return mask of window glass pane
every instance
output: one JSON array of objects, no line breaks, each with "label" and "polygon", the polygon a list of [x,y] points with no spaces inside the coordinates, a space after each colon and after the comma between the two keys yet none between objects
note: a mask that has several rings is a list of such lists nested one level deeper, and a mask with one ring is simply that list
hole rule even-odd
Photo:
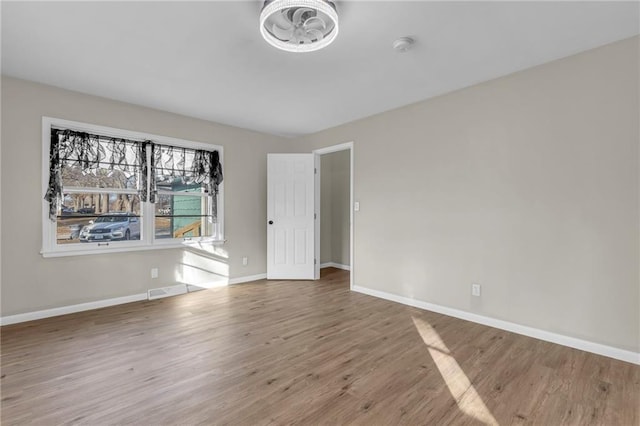
[{"label": "window glass pane", "polygon": [[192,181],[188,183],[184,183],[182,179],[178,178],[171,178],[166,180],[163,182],[157,182],[157,189],[161,191],[182,192],[203,193],[204,191],[203,185],[200,183],[196,183]]},{"label": "window glass pane", "polygon": [[169,146],[159,145],[156,147],[154,160],[156,173],[155,179],[158,184],[166,182],[170,182],[176,178],[182,178],[185,182],[190,181],[195,177],[193,172],[195,155],[195,151],[192,149]]},{"label": "window glass pane", "polygon": [[62,178],[63,186],[111,188],[137,188],[143,153],[141,145],[137,142],[122,139],[110,138],[69,131],[58,132]]},{"label": "window glass pane", "polygon": [[159,239],[166,238],[184,238],[206,236],[211,236],[214,228],[210,212],[209,201],[209,197],[192,196],[184,195],[172,195],[160,194],[155,205],[155,237]]},{"label": "window glass pane", "polygon": [[140,201],[138,195],[126,194],[66,193],[63,198],[64,202],[58,212],[56,232],[56,240],[58,244],[119,241],[128,240],[140,240],[141,233]]}]

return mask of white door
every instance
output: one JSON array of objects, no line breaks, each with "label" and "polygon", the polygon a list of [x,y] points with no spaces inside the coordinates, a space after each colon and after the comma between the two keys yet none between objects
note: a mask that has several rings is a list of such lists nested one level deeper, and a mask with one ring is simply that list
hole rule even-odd
[{"label": "white door", "polygon": [[268,154],[267,213],[267,279],[314,279],[314,201],[314,154]]}]

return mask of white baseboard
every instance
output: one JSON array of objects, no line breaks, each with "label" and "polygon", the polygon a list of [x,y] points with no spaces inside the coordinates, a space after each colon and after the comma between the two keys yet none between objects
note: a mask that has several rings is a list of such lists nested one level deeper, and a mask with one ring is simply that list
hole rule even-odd
[{"label": "white baseboard", "polygon": [[[25,313],[0,317],[0,325],[7,325],[30,321],[84,311],[139,301],[148,300],[148,293],[142,293],[129,296],[107,299],[79,304],[60,307]],[[266,273],[256,275],[232,278],[228,280],[227,285],[232,285],[259,280],[266,278]]]},{"label": "white baseboard", "polygon": [[325,263],[321,263],[320,267],[321,269],[329,267],[350,271],[350,266],[348,265],[339,264],[334,262],[329,262]]},{"label": "white baseboard", "polygon": [[90,310],[133,302],[147,300],[147,293],[108,299],[61,307],[1,317],[0,320],[0,325],[8,325],[62,315]]},{"label": "white baseboard", "polygon": [[473,322],[557,344],[640,365],[640,353],[613,347],[563,335],[534,328],[469,312],[447,307],[368,288],[359,286],[353,286],[353,291],[414,307]]},{"label": "white baseboard", "polygon": [[264,274],[260,274],[240,277],[229,279],[228,284],[229,285],[233,285],[238,284],[255,281],[259,280],[266,279],[267,276],[266,273],[262,273]]}]

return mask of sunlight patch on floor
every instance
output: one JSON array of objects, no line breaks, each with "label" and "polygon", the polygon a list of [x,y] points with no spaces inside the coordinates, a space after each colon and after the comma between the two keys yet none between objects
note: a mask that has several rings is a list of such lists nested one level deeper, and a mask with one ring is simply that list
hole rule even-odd
[{"label": "sunlight patch on floor", "polygon": [[468,378],[434,328],[427,322],[416,317],[412,317],[415,326],[427,347],[429,352],[452,396],[455,400],[460,410],[469,416],[474,418],[487,425],[498,425],[498,423],[489,410],[471,383]]}]

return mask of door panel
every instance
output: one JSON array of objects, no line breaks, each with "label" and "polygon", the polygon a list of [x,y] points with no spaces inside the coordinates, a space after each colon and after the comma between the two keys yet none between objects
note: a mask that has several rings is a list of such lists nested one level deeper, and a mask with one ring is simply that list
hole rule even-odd
[{"label": "door panel", "polygon": [[267,279],[314,279],[314,204],[315,200],[314,189],[314,154],[268,154],[267,213]]}]

